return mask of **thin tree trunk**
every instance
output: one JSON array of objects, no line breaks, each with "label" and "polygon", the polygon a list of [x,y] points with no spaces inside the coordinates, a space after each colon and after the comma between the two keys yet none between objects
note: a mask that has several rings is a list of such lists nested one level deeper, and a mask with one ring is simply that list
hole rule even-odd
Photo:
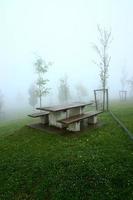
[{"label": "thin tree trunk", "polygon": [[42,106],[41,95],[39,101],[40,99],[40,109]]},{"label": "thin tree trunk", "polygon": [[96,91],[94,90],[95,101],[96,109],[97,111],[98,109],[98,108],[96,96]]},{"label": "thin tree trunk", "polygon": [[105,89],[103,89],[103,111],[105,111]]},{"label": "thin tree trunk", "polygon": [[104,44],[104,50],[103,48],[104,53],[103,51],[104,55],[103,58],[104,64],[103,62],[104,66],[102,67],[104,67],[103,72],[104,72],[103,77],[103,111],[105,111],[105,96],[106,82],[106,47]]},{"label": "thin tree trunk", "polygon": [[109,98],[108,89],[106,90],[107,96],[107,112],[109,109]]},{"label": "thin tree trunk", "polygon": [[[41,86],[39,84],[39,94],[40,92],[39,96],[40,104],[40,109],[42,105],[41,94]],[[39,72],[39,80],[41,78],[41,74]]]}]

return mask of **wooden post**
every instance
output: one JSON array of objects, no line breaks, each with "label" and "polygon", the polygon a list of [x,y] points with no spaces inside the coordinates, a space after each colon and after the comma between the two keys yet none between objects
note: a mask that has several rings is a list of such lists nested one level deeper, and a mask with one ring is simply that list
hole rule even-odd
[{"label": "wooden post", "polygon": [[108,112],[109,106],[109,98],[108,89],[96,89],[98,90],[94,90],[94,94],[96,106],[96,110],[98,110],[97,96],[97,93],[95,92],[100,92],[98,91],[103,92],[102,96],[103,94],[103,102],[102,100],[103,104],[103,111],[107,110]]},{"label": "wooden post", "polygon": [[103,111],[105,111],[105,91],[107,90],[103,89]]},{"label": "wooden post", "polygon": [[98,108],[96,96],[96,90],[94,90],[94,94],[96,107],[96,110],[98,110]]},{"label": "wooden post", "polygon": [[126,101],[127,97],[127,91],[121,90],[123,91],[119,91],[120,100],[122,101]]},{"label": "wooden post", "polygon": [[107,102],[107,112],[109,109],[109,100],[108,89],[106,89]]},{"label": "wooden post", "polygon": [[126,102],[127,95],[127,91],[125,91],[125,100]]}]

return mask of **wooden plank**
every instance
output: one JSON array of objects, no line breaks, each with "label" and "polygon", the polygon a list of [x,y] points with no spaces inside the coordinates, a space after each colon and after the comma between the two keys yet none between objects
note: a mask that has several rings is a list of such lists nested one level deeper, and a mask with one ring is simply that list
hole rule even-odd
[{"label": "wooden plank", "polygon": [[74,116],[66,119],[60,120],[58,122],[66,124],[66,125],[69,124],[82,120],[90,117],[95,116],[103,112],[101,111],[90,111],[90,112],[83,114]]},{"label": "wooden plank", "polygon": [[36,108],[38,110],[43,110],[55,112],[62,111],[66,111],[66,110],[78,107],[83,107],[88,105],[92,105],[92,103],[88,102],[90,103],[76,102],[75,103],[62,105],[54,106],[50,107],[46,107]]},{"label": "wooden plank", "polygon": [[45,111],[46,112],[41,112],[30,114],[27,116],[35,118],[38,117],[44,116],[49,114],[49,112]]}]

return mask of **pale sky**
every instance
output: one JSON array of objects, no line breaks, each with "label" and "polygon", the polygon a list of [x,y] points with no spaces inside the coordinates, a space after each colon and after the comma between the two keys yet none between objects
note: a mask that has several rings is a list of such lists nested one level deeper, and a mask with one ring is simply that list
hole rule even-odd
[{"label": "pale sky", "polygon": [[15,100],[17,93],[26,94],[31,83],[36,80],[33,63],[37,54],[43,57],[47,62],[52,60],[53,64],[49,69],[48,76],[50,80],[50,87],[53,88],[59,84],[59,79],[66,74],[69,76],[69,85],[73,87],[79,82],[83,83],[91,92],[99,86],[99,68],[91,61],[97,58],[96,54],[92,48],[92,43],[97,43],[97,24],[112,30],[113,40],[109,51],[112,58],[109,69],[109,73],[110,75],[108,83],[111,94],[117,94],[121,86],[120,83],[121,72],[123,67],[125,66],[129,78],[133,76],[133,63],[132,59],[133,45],[133,26],[132,22],[133,16],[133,0],[51,0],[0,0],[0,72],[0,88],[7,99]]}]

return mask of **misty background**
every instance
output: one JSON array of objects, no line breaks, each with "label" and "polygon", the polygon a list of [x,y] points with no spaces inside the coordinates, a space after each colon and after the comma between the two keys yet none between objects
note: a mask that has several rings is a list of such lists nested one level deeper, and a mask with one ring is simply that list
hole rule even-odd
[{"label": "misty background", "polygon": [[[85,86],[88,91],[88,100],[93,99],[93,90],[100,87],[99,67],[93,63],[93,60],[97,60],[98,57],[91,44],[98,42],[98,38],[97,25],[98,25],[111,31],[113,39],[109,49],[109,53],[111,56],[111,60],[109,70],[108,89],[109,87],[110,98],[119,98],[119,90],[121,90],[121,80],[123,69],[126,71],[127,80],[133,78],[133,63],[132,59],[133,45],[133,28],[132,24],[133,14],[132,10],[133,6],[133,2],[129,0],[92,0],[35,0],[25,0],[21,1],[15,0],[5,0],[0,2],[0,72],[0,89],[3,95],[4,100],[3,111],[12,115],[13,110],[21,110],[32,109],[28,101],[29,96],[28,91],[31,84],[36,82],[37,77],[34,64],[37,56],[41,56],[46,62],[52,62],[52,64],[49,68],[46,76],[49,80],[48,86],[51,87],[50,94],[43,98],[43,104],[45,105],[58,104],[58,90],[60,82],[60,79],[67,75],[68,79],[68,84],[73,95],[71,100],[78,100],[78,95],[76,92],[76,86],[80,84]],[[129,90],[128,85],[126,90]]]}]

